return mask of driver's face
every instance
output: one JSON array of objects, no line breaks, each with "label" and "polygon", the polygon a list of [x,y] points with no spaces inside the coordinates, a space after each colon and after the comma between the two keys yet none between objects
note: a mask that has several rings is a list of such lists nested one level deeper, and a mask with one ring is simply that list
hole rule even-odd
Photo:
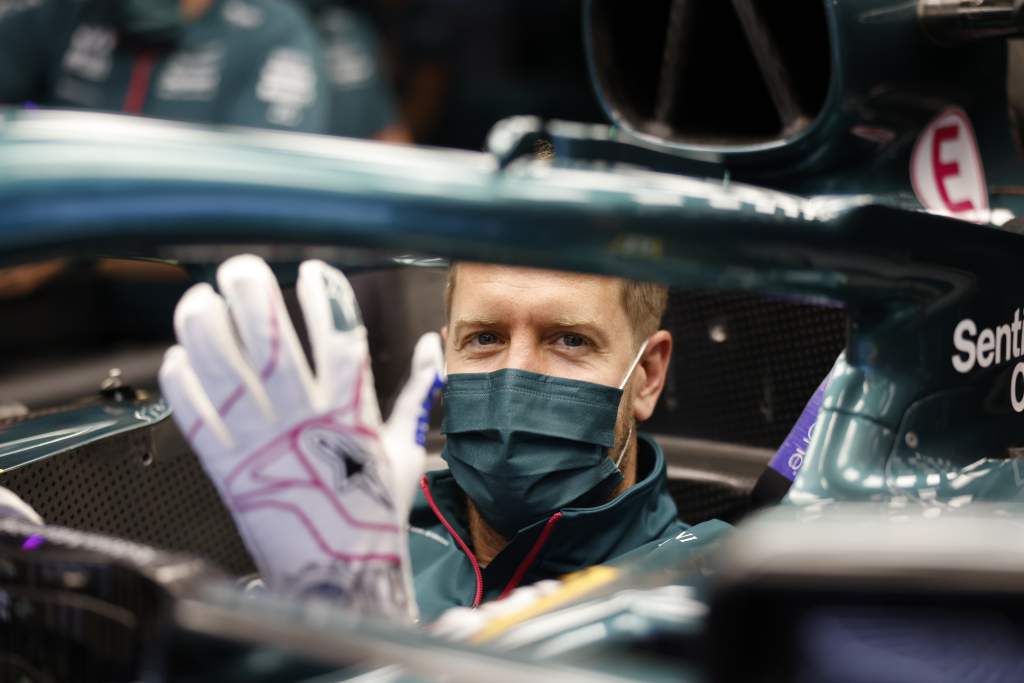
[{"label": "driver's face", "polygon": [[445,343],[448,373],[487,372],[509,368],[615,386],[621,382],[637,350],[631,323],[623,307],[619,280],[601,276],[470,263],[461,263],[458,268]]}]

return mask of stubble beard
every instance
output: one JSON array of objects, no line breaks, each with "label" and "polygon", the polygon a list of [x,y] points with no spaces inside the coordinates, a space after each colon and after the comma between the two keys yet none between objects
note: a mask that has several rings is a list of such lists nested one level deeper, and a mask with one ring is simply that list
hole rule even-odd
[{"label": "stubble beard", "polygon": [[[622,457],[619,467],[624,480],[612,491],[609,500],[615,498],[634,484],[636,480],[636,422],[632,408],[634,390],[632,380],[624,388],[615,427],[615,445],[608,452],[608,456],[614,462],[618,461],[621,453]],[[623,455],[624,446],[626,450]]]}]

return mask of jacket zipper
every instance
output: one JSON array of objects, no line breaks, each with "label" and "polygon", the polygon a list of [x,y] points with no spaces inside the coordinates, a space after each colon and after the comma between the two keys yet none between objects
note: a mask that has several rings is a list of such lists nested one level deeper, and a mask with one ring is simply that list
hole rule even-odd
[{"label": "jacket zipper", "polygon": [[509,595],[521,582],[526,572],[535,561],[541,549],[549,539],[555,525],[562,517],[562,512],[555,512],[548,520],[534,544],[532,548],[517,568],[501,593],[498,599],[502,599]]},{"label": "jacket zipper", "polygon": [[420,481],[420,485],[428,504],[432,511],[445,528],[452,536],[469,559],[473,568],[476,579],[476,590],[473,601],[472,606],[474,608],[478,607],[482,599],[483,593],[483,582],[482,573],[478,561],[468,546],[444,517],[435,502],[429,489],[429,484],[427,476],[423,476]]}]

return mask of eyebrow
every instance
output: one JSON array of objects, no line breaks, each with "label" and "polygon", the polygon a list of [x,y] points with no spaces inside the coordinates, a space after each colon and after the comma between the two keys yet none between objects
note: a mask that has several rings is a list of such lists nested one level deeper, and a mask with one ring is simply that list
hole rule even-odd
[{"label": "eyebrow", "polygon": [[[544,324],[548,327],[565,328],[585,328],[598,330],[599,326],[595,320],[584,318],[577,318],[559,317],[551,320]],[[456,329],[465,327],[498,326],[503,324],[502,320],[495,317],[481,316],[475,317],[462,317],[457,319],[452,323],[452,327]]]},{"label": "eyebrow", "polygon": [[458,318],[450,324],[453,329],[458,329],[466,327],[488,327],[500,325],[501,322],[498,318],[482,316],[477,317],[466,317]]},{"label": "eyebrow", "polygon": [[561,317],[553,319],[549,324],[552,326],[562,328],[586,328],[597,329],[598,327],[597,323],[594,319]]}]

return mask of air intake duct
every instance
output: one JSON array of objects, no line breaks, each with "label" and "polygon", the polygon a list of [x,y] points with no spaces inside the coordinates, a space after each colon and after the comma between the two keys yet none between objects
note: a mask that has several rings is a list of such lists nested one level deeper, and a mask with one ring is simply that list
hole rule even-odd
[{"label": "air intake duct", "polygon": [[824,0],[715,0],[652,0],[641,3],[625,3],[615,0],[589,0],[585,30],[592,77],[600,98],[614,121],[631,132],[669,142],[700,147],[739,147],[784,141],[810,126],[825,104],[831,75],[830,40]]}]

